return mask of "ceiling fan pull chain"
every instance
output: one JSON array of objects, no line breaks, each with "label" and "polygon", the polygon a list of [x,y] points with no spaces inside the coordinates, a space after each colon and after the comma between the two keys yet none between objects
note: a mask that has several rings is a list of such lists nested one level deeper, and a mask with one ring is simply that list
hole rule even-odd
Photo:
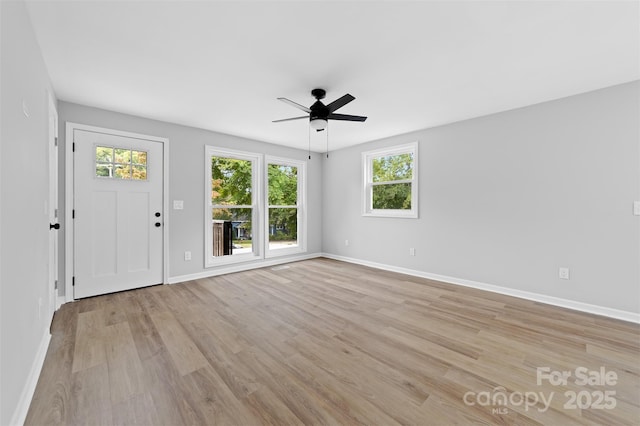
[{"label": "ceiling fan pull chain", "polygon": [[308,126],[308,158],[310,161],[311,157],[311,128],[312,127]]},{"label": "ceiling fan pull chain", "polygon": [[328,122],[327,121],[326,134],[326,157],[328,160],[329,156],[329,127],[330,127]]}]

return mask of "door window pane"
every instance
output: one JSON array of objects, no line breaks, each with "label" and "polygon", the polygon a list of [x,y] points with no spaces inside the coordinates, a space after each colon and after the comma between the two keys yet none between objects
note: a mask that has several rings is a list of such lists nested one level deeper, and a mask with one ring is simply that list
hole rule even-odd
[{"label": "door window pane", "polygon": [[130,164],[131,162],[131,150],[125,149],[116,148],[114,151],[115,157],[115,162],[119,164]]},{"label": "door window pane", "polygon": [[146,167],[147,161],[147,153],[144,151],[132,151],[132,163],[138,165],[145,165]]},{"label": "door window pane", "polygon": [[131,166],[127,165],[116,164],[115,166],[114,177],[117,179],[130,179],[131,177]]},{"label": "door window pane", "polygon": [[130,149],[98,146],[96,148],[95,163],[96,177],[105,178],[112,178],[120,180],[147,180],[147,152],[143,151],[134,151]]},{"label": "door window pane", "polygon": [[96,162],[111,163],[113,162],[113,148],[109,147],[102,147],[98,146],[97,148],[96,146]]}]

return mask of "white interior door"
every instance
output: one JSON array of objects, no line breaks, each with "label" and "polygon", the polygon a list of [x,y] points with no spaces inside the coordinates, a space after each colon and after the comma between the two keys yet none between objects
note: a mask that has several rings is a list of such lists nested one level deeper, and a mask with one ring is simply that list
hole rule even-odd
[{"label": "white interior door", "polygon": [[52,97],[49,95],[48,114],[49,178],[49,191],[48,210],[50,231],[49,236],[49,296],[47,317],[51,318],[56,308],[56,303],[58,294],[57,290],[58,278],[58,231],[60,227],[58,216],[58,117],[56,107]]},{"label": "white interior door", "polygon": [[81,298],[163,283],[163,144],[159,142],[104,133],[75,129],[74,137],[74,298]]}]

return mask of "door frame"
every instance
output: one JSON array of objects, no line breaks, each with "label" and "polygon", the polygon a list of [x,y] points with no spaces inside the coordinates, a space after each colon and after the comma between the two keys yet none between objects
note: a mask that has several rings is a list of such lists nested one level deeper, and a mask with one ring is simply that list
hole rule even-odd
[{"label": "door frame", "polygon": [[169,138],[141,134],[70,122],[66,122],[65,147],[65,257],[65,302],[74,301],[73,287],[75,254],[74,253],[74,226],[72,214],[74,207],[74,181],[73,146],[75,130],[82,130],[113,135],[147,140],[163,144],[163,200],[162,205],[164,222],[163,231],[162,270],[162,283],[167,285],[169,276],[169,252],[168,248],[169,232]]},{"label": "door frame", "polygon": [[[59,146],[58,115],[56,103],[52,93],[47,91],[48,122],[47,126],[48,138],[49,184],[48,215],[50,224],[60,224],[59,203],[59,192],[60,188],[58,175],[59,167]],[[61,301],[58,296],[60,283],[59,270],[59,258],[60,250],[59,243],[60,239],[59,237],[60,231],[50,229],[49,240],[49,295],[48,314],[51,318],[54,313],[61,305]]]}]

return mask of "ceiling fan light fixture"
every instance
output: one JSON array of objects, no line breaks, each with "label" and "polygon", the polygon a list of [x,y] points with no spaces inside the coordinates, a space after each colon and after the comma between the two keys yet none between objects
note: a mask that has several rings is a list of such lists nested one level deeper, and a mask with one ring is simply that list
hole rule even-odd
[{"label": "ceiling fan light fixture", "polygon": [[318,131],[323,130],[327,127],[328,121],[325,119],[320,118],[316,118],[311,120],[310,121],[310,125],[313,129],[318,130]]}]

